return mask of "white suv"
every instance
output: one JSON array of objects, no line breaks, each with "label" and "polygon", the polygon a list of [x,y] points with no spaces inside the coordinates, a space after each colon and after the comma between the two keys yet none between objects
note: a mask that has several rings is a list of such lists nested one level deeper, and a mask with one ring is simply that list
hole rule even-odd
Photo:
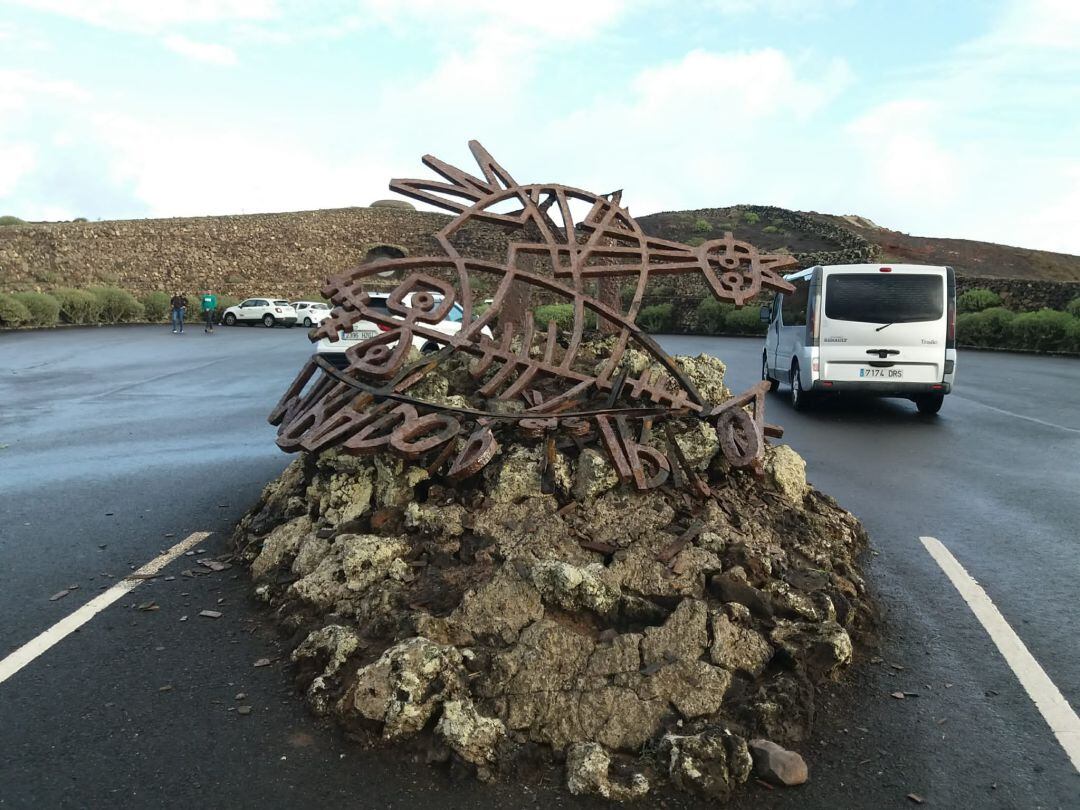
[{"label": "white suv", "polygon": [[227,308],[222,315],[222,323],[227,326],[233,326],[239,323],[244,323],[250,326],[260,322],[269,329],[279,324],[292,328],[297,321],[297,313],[289,301],[268,297],[248,298],[238,305]]},{"label": "white suv", "polygon": [[296,312],[298,321],[308,328],[321,324],[330,315],[331,311],[329,305],[323,302],[301,301],[291,303]]},{"label": "white suv", "polygon": [[[338,368],[345,368],[348,364],[345,354],[349,348],[376,336],[381,332],[389,331],[389,327],[366,320],[361,320],[353,324],[349,332],[339,332],[339,338],[335,343],[326,338],[319,339],[316,350],[317,354],[325,357]],[[424,324],[429,328],[450,335],[455,334],[463,328],[463,308],[455,302],[444,320],[435,324]],[[413,335],[413,347],[424,353],[436,351],[441,347],[438,343],[422,336]],[[368,306],[374,309],[387,310],[388,293],[370,293]],[[491,331],[486,325],[480,332],[490,338],[494,337]],[[441,300],[441,295],[435,294],[436,304]],[[405,304],[411,299],[410,295],[405,297]],[[393,343],[388,346],[393,347],[397,343]]]}]

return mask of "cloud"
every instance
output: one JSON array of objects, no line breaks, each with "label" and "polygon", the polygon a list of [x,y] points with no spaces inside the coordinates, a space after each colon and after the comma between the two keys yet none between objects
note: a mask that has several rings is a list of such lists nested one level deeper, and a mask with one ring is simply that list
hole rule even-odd
[{"label": "cloud", "polygon": [[4,159],[0,163],[0,198],[14,193],[22,177],[29,175],[37,166],[37,151],[33,144],[27,143],[5,143],[0,140],[0,154],[4,154]]},{"label": "cloud", "polygon": [[224,45],[194,41],[182,35],[174,34],[166,37],[162,40],[168,49],[196,61],[225,66],[232,66],[238,64],[238,58],[234,50]]},{"label": "cloud", "polygon": [[730,15],[739,15],[764,13],[781,18],[802,18],[820,15],[828,11],[851,6],[855,0],[709,0],[707,6],[723,14]]},{"label": "cloud", "polygon": [[181,25],[253,20],[270,20],[278,15],[276,0],[10,0],[15,3],[32,9],[72,18],[100,27],[146,33],[155,33]]}]

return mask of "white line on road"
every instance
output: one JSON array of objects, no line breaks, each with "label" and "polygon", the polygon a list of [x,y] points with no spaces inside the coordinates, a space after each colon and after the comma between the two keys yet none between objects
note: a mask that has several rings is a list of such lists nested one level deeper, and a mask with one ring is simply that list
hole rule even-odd
[{"label": "white line on road", "polygon": [[85,604],[69,615],[0,661],[0,684],[5,681],[39,656],[87,622],[97,614],[137,587],[148,577],[158,573],[165,566],[209,536],[210,532],[195,532]]},{"label": "white line on road", "polygon": [[951,581],[985,629],[1044,718],[1076,769],[1080,772],[1080,719],[1061,693],[1004,618],[984,590],[966,571],[947,548],[936,537],[919,537],[924,546]]},{"label": "white line on road", "polygon": [[984,408],[1015,418],[1032,422],[1043,426],[1080,434],[1080,429],[1057,424],[1033,417],[1021,414],[984,403],[966,396],[958,396],[957,398]]}]

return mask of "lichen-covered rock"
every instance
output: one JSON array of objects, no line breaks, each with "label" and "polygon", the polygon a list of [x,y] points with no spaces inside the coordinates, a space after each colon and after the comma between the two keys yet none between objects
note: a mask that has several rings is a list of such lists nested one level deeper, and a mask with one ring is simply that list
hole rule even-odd
[{"label": "lichen-covered rock", "polygon": [[424,468],[406,464],[400,458],[387,454],[374,455],[375,478],[374,485],[374,502],[381,507],[402,507],[413,500],[416,486],[429,477]]},{"label": "lichen-covered rock", "polygon": [[668,753],[669,776],[677,787],[709,800],[726,800],[736,786],[747,781],[752,770],[752,760],[744,739],[725,730],[712,728],[698,734],[685,736],[670,734],[663,737],[661,750]]},{"label": "lichen-covered rock", "polygon": [[401,558],[409,551],[408,543],[401,539],[376,535],[340,535],[334,544],[341,549],[342,557],[341,569],[344,575],[346,588],[354,592],[361,592],[388,578],[401,581],[408,571],[408,567]]},{"label": "lichen-covered rock", "polygon": [[496,502],[511,503],[538,494],[541,489],[540,449],[519,446],[513,448],[506,453],[497,474],[489,496]]},{"label": "lichen-covered rock", "polygon": [[481,715],[470,700],[449,700],[444,703],[441,716],[435,730],[437,736],[464,761],[476,766],[478,775],[483,779],[490,779],[492,766],[497,762],[496,752],[498,744],[506,737],[506,727],[500,719]]},{"label": "lichen-covered rock", "polygon": [[314,571],[329,552],[331,544],[328,539],[319,538],[315,535],[309,535],[301,544],[292,564],[292,572],[300,577],[306,576]]},{"label": "lichen-covered rock", "polygon": [[641,647],[643,665],[661,663],[672,659],[697,660],[703,654],[708,644],[708,610],[702,601],[691,599],[684,599],[661,627],[646,628]]},{"label": "lichen-covered rock", "polygon": [[626,780],[615,781],[610,777],[611,758],[603,746],[593,742],[585,742],[571,745],[567,751],[566,768],[567,789],[574,795],[593,795],[617,801],[627,801],[640,798],[647,794],[650,786],[647,778],[642,773],[634,773]]},{"label": "lichen-covered rock", "polygon": [[850,662],[853,650],[851,639],[846,630],[835,622],[829,621],[819,623],[811,622],[778,621],[771,633],[772,642],[782,648],[804,667],[808,674],[815,679],[835,677],[839,669]]},{"label": "lichen-covered rock", "polygon": [[584,449],[579,457],[575,468],[572,489],[573,496],[580,501],[589,501],[594,499],[618,485],[619,481],[618,475],[606,456],[597,449],[589,447]]},{"label": "lichen-covered rock", "polygon": [[773,655],[774,649],[761,634],[755,630],[735,623],[726,614],[718,612],[711,615],[712,640],[710,648],[710,658],[716,664],[731,670],[738,670],[755,677],[761,673]]},{"label": "lichen-covered rock", "polygon": [[459,537],[464,531],[465,509],[457,503],[443,506],[429,505],[422,505],[415,502],[410,502],[405,507],[404,518],[406,527],[419,530],[426,533],[448,537]]},{"label": "lichen-covered rock", "polygon": [[343,699],[342,709],[348,714],[355,713],[362,717],[382,724],[382,736],[387,740],[418,733],[442,704],[465,693],[462,655],[455,647],[436,644],[426,638],[415,637],[401,642],[386,650],[378,660],[357,671],[356,683]]},{"label": "lichen-covered rock", "polygon": [[476,638],[483,639],[496,639],[508,644],[515,640],[522,628],[542,618],[544,612],[540,595],[535,587],[521,577],[513,567],[504,567],[479,589],[466,591],[458,608],[451,614],[450,621]]},{"label": "lichen-covered rock", "polygon": [[595,563],[581,568],[558,560],[546,560],[533,565],[529,572],[531,582],[539,592],[544,603],[570,611],[585,609],[601,615],[610,615],[619,605],[619,592],[606,583],[603,578],[604,566]]},{"label": "lichen-covered rock", "polygon": [[348,659],[360,648],[362,643],[358,635],[351,629],[338,625],[330,625],[310,634],[291,654],[291,660],[295,663],[313,660],[322,665],[322,671],[308,686],[307,697],[312,710],[319,715],[326,715],[331,708],[328,680],[335,676]]},{"label": "lichen-covered rock", "polygon": [[716,357],[700,353],[697,357],[678,356],[674,359],[693,383],[706,402],[719,404],[731,398],[731,394],[724,384],[724,377],[726,373],[726,365]]},{"label": "lichen-covered rock", "polygon": [[775,487],[788,498],[797,504],[801,504],[808,488],[806,481],[805,462],[796,452],[786,445],[778,445],[770,448],[766,452],[764,465],[766,474]]},{"label": "lichen-covered rock", "polygon": [[263,539],[261,550],[251,565],[252,576],[256,579],[260,579],[292,559],[299,549],[302,543],[312,531],[312,521],[305,515],[278,526]]}]

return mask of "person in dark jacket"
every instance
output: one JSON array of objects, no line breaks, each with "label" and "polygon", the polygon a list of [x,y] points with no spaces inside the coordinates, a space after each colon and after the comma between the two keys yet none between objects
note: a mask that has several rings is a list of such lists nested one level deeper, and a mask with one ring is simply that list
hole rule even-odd
[{"label": "person in dark jacket", "polygon": [[175,293],[170,302],[172,329],[174,334],[183,333],[183,321],[188,302],[187,298],[182,293]]}]

